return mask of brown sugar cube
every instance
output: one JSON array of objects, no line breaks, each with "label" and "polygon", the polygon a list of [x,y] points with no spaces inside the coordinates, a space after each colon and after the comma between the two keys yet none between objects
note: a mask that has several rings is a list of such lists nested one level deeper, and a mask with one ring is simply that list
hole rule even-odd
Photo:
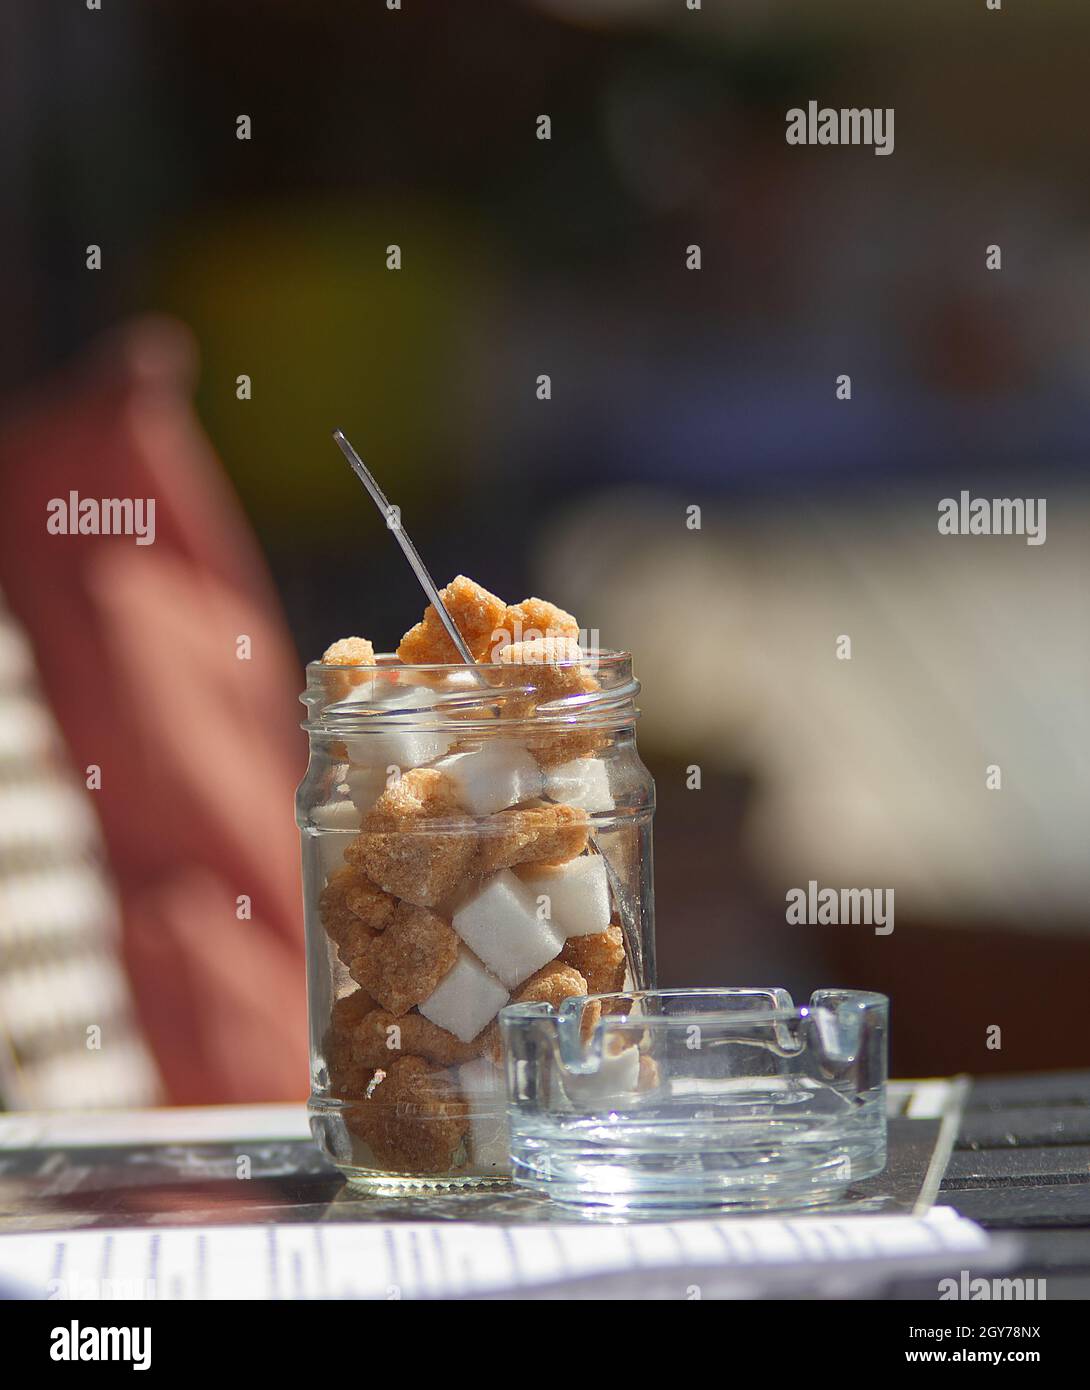
[{"label": "brown sugar cube", "polygon": [[566,862],[582,853],[588,842],[589,826],[587,814],[580,808],[564,805],[543,805],[499,812],[488,819],[487,828],[481,835],[478,870],[484,876],[518,864],[536,862],[552,865]]},{"label": "brown sugar cube", "polygon": [[639,1067],[637,1085],[637,1091],[646,1091],[658,1088],[661,1084],[661,1075],[657,1060],[645,1054],[641,1054],[639,1061]]},{"label": "brown sugar cube", "polygon": [[383,932],[393,919],[397,904],[396,898],[381,889],[359,872],[345,894],[345,903],[348,909],[374,931]]},{"label": "brown sugar cube", "polygon": [[331,1029],[336,1032],[347,1033],[378,1007],[376,1002],[365,990],[358,988],[338,999],[331,1008],[330,1021]]},{"label": "brown sugar cube", "polygon": [[509,643],[495,657],[496,665],[532,667],[526,674],[526,683],[535,686],[534,704],[542,704],[571,695],[588,693],[600,689],[599,682],[583,661],[583,652],[577,642],[565,637],[549,637]]},{"label": "brown sugar cube", "polygon": [[369,1146],[378,1166],[410,1174],[437,1174],[452,1170],[464,1156],[468,1124],[468,1106],[452,1083],[420,1057],[402,1056],[386,1068],[377,1070],[364,1099],[345,1108],[346,1126]]},{"label": "brown sugar cube", "polygon": [[[583,653],[577,642],[565,637],[551,637],[512,643],[497,654],[496,661],[502,666],[533,668],[525,672],[526,683],[534,687],[533,694],[505,703],[504,715],[522,718],[530,716],[539,706],[571,696],[591,693],[601,688],[598,679],[582,661]],[[574,727],[570,729],[544,730],[528,735],[526,742],[542,767],[556,766],[575,758],[590,756],[602,748],[607,740],[600,730]]]},{"label": "brown sugar cube", "polygon": [[330,1022],[324,1041],[324,1049],[330,1080],[331,1094],[341,1098],[363,1095],[370,1080],[373,1069],[360,1062],[354,1054],[353,1036],[363,1020],[377,1008],[375,1001],[362,988],[337,1000],[331,1009]]},{"label": "brown sugar cube", "polygon": [[375,654],[373,645],[369,640],[354,636],[337,640],[326,649],[322,657],[322,663],[341,666],[369,666],[374,664]]},{"label": "brown sugar cube", "polygon": [[326,932],[334,942],[341,940],[350,928],[354,915],[347,906],[346,895],[349,884],[354,877],[356,871],[346,866],[335,871],[319,894],[318,903],[319,917]]},{"label": "brown sugar cube", "polygon": [[588,993],[595,994],[618,992],[624,988],[626,961],[622,928],[616,923],[611,923],[605,932],[568,938],[558,958],[575,968],[587,981]]},{"label": "brown sugar cube", "polygon": [[354,1055],[351,1038],[331,1032],[325,1038],[325,1055],[329,1078],[330,1093],[334,1098],[345,1099],[363,1096],[373,1074],[373,1069],[357,1061]]},{"label": "brown sugar cube", "polygon": [[348,966],[352,978],[377,999],[381,1006],[397,1017],[429,996],[453,965],[457,956],[459,939],[448,923],[431,911],[401,902],[388,929],[371,938]]},{"label": "brown sugar cube", "polygon": [[542,732],[527,739],[526,744],[542,768],[548,770],[573,760],[593,757],[609,744],[608,736],[600,730],[585,728],[574,728],[569,731],[553,732]]},{"label": "brown sugar cube", "polygon": [[346,865],[333,873],[318,897],[319,915],[328,936],[338,945],[358,939],[361,943],[373,934],[373,929],[358,916],[348,904],[348,895],[365,877],[354,867]]},{"label": "brown sugar cube", "polygon": [[[336,667],[372,667],[375,663],[375,652],[371,641],[360,637],[347,637],[334,642],[323,652],[322,663]],[[343,700],[352,688],[368,677],[365,672],[334,671],[329,673],[327,687],[331,701]]]},{"label": "brown sugar cube", "polygon": [[[507,609],[505,602],[467,577],[459,575],[439,593],[445,607],[465,641],[475,661],[487,660],[493,645],[493,633],[502,626]],[[397,649],[397,656],[405,665],[461,663],[462,658],[433,606],[429,605],[422,620],[406,633]]]},{"label": "brown sugar cube", "polygon": [[384,930],[392,922],[398,901],[372,884],[357,870],[357,883],[347,889],[345,900],[350,914],[344,936],[337,943],[338,954],[343,963],[348,965],[364,951],[369,941]]},{"label": "brown sugar cube", "polygon": [[573,615],[546,601],[535,597],[530,597],[517,604],[508,607],[502,626],[512,643],[536,639],[561,637],[577,641],[580,635],[579,624]]},{"label": "brown sugar cube", "polygon": [[325,1055],[329,1078],[330,1093],[334,1098],[345,1099],[360,1097],[364,1094],[373,1074],[373,1069],[357,1061],[353,1053],[351,1038],[331,1032],[325,1038]]},{"label": "brown sugar cube", "polygon": [[[554,960],[529,977],[511,999],[509,1003],[545,1002],[557,1010],[565,999],[575,996],[586,996],[589,992],[585,978],[578,970],[560,960]],[[501,1060],[502,1050],[499,1022],[495,1019],[484,1031],[478,1041],[483,1043],[482,1051],[496,1062]],[[581,1032],[584,1038],[590,1035],[601,1013],[596,1004],[584,1010]]]},{"label": "brown sugar cube", "polygon": [[[449,780],[437,769],[421,768],[408,771],[381,795],[372,810],[363,818],[361,834],[345,849],[345,861],[361,868],[379,888],[417,906],[432,907],[446,898],[465,875],[476,857],[478,838],[469,819],[459,807]],[[432,833],[423,828],[430,821],[442,822],[442,828]]]},{"label": "brown sugar cube", "polygon": [[346,866],[334,873],[319,897],[319,913],[326,931],[337,947],[340,957],[346,964],[361,953],[369,940],[392,922],[397,900],[376,887],[355,866]]},{"label": "brown sugar cube", "polygon": [[350,1034],[351,1054],[354,1061],[371,1069],[387,1067],[401,1055],[419,1056],[438,1066],[448,1066],[463,1063],[478,1055],[479,1043],[464,1043],[442,1028],[418,1014],[410,1012],[398,1018],[386,1010],[375,1009],[360,1020]]},{"label": "brown sugar cube", "polygon": [[586,981],[578,971],[569,965],[554,959],[527,979],[512,999],[512,1003],[533,1002],[547,1002],[557,1009],[565,999],[575,996],[585,996],[588,992]]}]

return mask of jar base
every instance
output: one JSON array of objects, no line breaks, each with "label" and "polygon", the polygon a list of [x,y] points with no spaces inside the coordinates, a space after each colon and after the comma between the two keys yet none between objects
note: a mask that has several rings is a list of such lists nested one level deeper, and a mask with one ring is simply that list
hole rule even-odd
[{"label": "jar base", "polygon": [[364,1195],[393,1197],[400,1196],[422,1196],[450,1192],[509,1190],[515,1186],[510,1176],[498,1174],[437,1175],[433,1177],[386,1174],[339,1164],[338,1168],[351,1191]]}]

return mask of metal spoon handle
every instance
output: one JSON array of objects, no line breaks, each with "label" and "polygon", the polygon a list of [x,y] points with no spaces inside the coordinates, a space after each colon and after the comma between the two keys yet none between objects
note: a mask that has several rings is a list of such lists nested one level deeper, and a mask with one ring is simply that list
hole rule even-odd
[{"label": "metal spoon handle", "polygon": [[[390,524],[393,509],[372,474],[341,430],[335,429],[333,437],[355,473],[363,484],[396,538],[427,596],[463,660],[468,666],[476,666],[475,661],[464,639],[445,606],[438,589],[412,541],[398,519],[394,525]],[[483,686],[489,683],[479,674],[478,679]]]}]

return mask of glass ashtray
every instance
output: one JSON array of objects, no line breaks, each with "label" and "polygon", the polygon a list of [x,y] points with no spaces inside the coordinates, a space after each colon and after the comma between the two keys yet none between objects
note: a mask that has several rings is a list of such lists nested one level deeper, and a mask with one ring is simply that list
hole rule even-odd
[{"label": "glass ashtray", "polygon": [[881,1172],[886,1162],[887,997],[874,993],[824,988],[799,1008],[784,989],[736,988],[648,991],[569,998],[557,1009],[545,1002],[509,1005],[499,1014],[505,1052],[512,1176],[516,1182],[562,1203],[615,1209],[803,1206],[838,1199],[849,1185]]}]

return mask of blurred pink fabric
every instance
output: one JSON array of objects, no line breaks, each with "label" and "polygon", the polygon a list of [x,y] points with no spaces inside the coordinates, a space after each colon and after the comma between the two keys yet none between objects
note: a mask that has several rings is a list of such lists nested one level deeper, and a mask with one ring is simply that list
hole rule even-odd
[{"label": "blurred pink fabric", "polygon": [[[102,767],[102,789],[88,794],[100,817],[123,906],[124,953],[141,1021],[173,1104],[295,1099],[307,1094],[305,980],[294,790],[307,760],[297,699],[302,674],[255,540],[190,405],[197,356],[187,330],[171,320],[136,321],[103,345],[96,357],[30,401],[0,432],[0,585],[34,646],[43,683],[77,768]],[[155,543],[138,547],[134,537],[48,534],[47,504],[75,490],[81,498],[155,498]],[[250,640],[250,660],[237,657],[239,638]],[[251,915],[240,920],[236,905],[247,898]]]}]

